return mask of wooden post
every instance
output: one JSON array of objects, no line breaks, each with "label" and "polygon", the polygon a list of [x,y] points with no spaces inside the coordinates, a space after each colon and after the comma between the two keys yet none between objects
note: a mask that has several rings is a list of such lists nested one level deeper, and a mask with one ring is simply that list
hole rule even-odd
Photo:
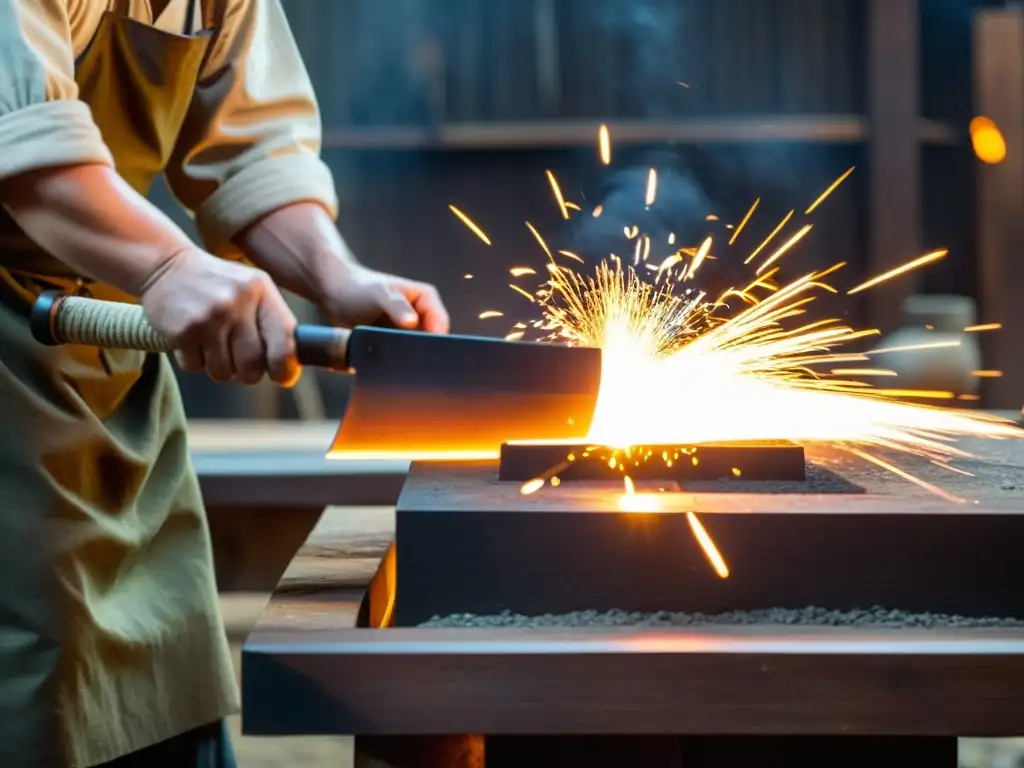
[{"label": "wooden post", "polygon": [[[918,0],[868,0],[868,96],[869,138],[867,154],[869,170],[868,234],[869,274],[880,274],[919,255],[921,219],[919,120],[919,20]],[[872,290],[867,311],[867,323],[888,333],[900,325],[903,298],[913,291],[914,279],[908,276],[884,284]]]},{"label": "wooden post", "polygon": [[975,111],[994,120],[1006,140],[1006,158],[999,164],[979,166],[977,174],[977,215],[979,286],[981,309],[979,322],[1002,322],[1002,331],[984,335],[986,367],[1003,370],[1003,377],[986,381],[983,400],[988,407],[1020,409],[1024,396],[1024,356],[1020,351],[1020,335],[1024,330],[1024,195],[1024,11],[1017,8],[982,11],[976,15],[974,29]]}]

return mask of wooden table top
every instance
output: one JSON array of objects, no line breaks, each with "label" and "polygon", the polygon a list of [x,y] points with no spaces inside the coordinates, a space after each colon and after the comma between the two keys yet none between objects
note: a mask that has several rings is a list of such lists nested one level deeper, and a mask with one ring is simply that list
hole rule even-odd
[{"label": "wooden table top", "polygon": [[338,428],[335,422],[286,422],[235,420],[204,420],[189,422],[189,439],[192,456],[207,506],[252,509],[289,506],[322,508],[328,505],[388,505],[396,502],[410,463],[402,460],[332,459],[324,457]]},{"label": "wooden table top", "polygon": [[[393,534],[392,507],[329,508],[288,569],[243,652],[244,727],[248,732],[266,735],[484,733],[666,733],[1004,735],[1024,734],[1024,631],[1008,630],[709,627],[690,629],[357,629],[354,625],[363,590]],[[987,487],[1005,503],[1024,498],[1007,478],[1024,486],[1024,449],[1005,444],[973,446],[979,457],[965,488]]]}]

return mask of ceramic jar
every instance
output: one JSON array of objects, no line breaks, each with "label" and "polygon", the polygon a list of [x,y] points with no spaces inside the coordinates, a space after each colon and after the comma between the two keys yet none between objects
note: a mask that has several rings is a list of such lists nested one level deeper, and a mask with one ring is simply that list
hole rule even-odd
[{"label": "ceramic jar", "polygon": [[875,385],[908,389],[950,391],[956,394],[976,394],[980,382],[973,372],[982,368],[981,351],[976,334],[963,332],[965,328],[977,323],[975,301],[969,297],[950,295],[913,295],[906,298],[903,307],[903,326],[877,343],[874,349],[882,349],[941,344],[942,346],[880,354],[872,358],[875,367],[896,371],[899,378],[875,381]]}]

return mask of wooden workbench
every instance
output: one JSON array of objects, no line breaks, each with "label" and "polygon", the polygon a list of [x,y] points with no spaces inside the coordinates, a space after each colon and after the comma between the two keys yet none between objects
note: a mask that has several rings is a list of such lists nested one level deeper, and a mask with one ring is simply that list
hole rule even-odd
[{"label": "wooden workbench", "polygon": [[224,421],[196,421],[189,423],[189,443],[206,504],[220,591],[271,591],[326,507],[394,505],[408,469],[408,461],[333,461],[324,458],[336,431],[336,423],[285,422],[228,420]]},{"label": "wooden workbench", "polygon": [[[265,735],[352,734],[390,737],[361,739],[368,752],[393,750],[387,761],[365,765],[428,766],[425,748],[454,750],[464,756],[474,751],[471,743],[436,736],[449,733],[454,719],[469,733],[540,734],[652,734],[685,731],[706,736],[685,743],[705,756],[692,765],[732,765],[738,741],[720,736],[833,735],[883,736],[914,765],[955,765],[954,737],[1024,734],[1024,632],[1017,630],[902,630],[810,628],[792,632],[773,627],[681,629],[380,629],[354,629],[365,582],[388,543],[394,520],[390,508],[368,508],[357,511],[328,510],[292,562],[243,652],[243,725],[247,731]],[[948,491],[1024,505],[1024,443],[971,443],[966,446],[980,457],[964,466],[975,476],[942,475]],[[654,749],[660,755],[652,765],[678,765],[680,743],[599,743],[597,753],[611,754],[617,749]],[[773,742],[746,742],[762,758]],[[850,759],[874,764],[851,746]],[[447,754],[439,765],[466,767]],[[564,738],[541,748],[565,749]],[[587,750],[586,742],[572,742],[570,750]],[[536,752],[520,757],[536,763]]]}]

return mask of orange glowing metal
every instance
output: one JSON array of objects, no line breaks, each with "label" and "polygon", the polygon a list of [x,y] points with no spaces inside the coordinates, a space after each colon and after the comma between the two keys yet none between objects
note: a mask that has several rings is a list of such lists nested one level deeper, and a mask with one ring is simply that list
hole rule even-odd
[{"label": "orange glowing metal", "polygon": [[972,371],[972,375],[981,378],[999,378],[1003,376],[1003,372],[999,370],[976,370]]}]

